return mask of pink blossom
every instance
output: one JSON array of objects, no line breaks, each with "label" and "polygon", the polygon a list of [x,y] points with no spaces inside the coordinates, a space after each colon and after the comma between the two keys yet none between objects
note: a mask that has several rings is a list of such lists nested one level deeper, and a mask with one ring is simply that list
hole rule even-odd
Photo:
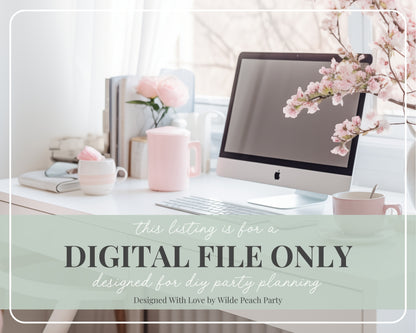
[{"label": "pink blossom", "polygon": [[366,72],[362,71],[358,71],[357,74],[357,78],[359,78],[363,80],[367,77],[367,76]]},{"label": "pink blossom", "polygon": [[345,127],[349,133],[354,133],[355,129],[356,129],[356,125],[355,125],[351,122],[347,122],[347,124],[345,124]]},{"label": "pink blossom", "polygon": [[333,105],[343,105],[343,101],[342,96],[341,94],[337,94],[332,97],[332,101]]},{"label": "pink blossom", "polygon": [[374,111],[372,111],[368,113],[367,112],[366,119],[372,121],[370,120],[374,120],[377,115],[378,114]]},{"label": "pink blossom", "polygon": [[332,155],[333,154],[339,155],[343,157],[347,155],[349,151],[344,145],[340,145],[335,147],[331,150]]},{"label": "pink blossom", "polygon": [[335,125],[334,137],[337,137],[341,139],[349,135],[349,134],[344,124],[345,123],[340,123]]},{"label": "pink blossom", "polygon": [[391,99],[391,94],[393,90],[393,86],[390,84],[388,84],[379,91],[378,96],[380,98],[384,101],[387,101],[390,97]]},{"label": "pink blossom", "polygon": [[299,112],[291,105],[288,105],[283,108],[283,113],[284,113],[286,118],[296,118],[298,116]]},{"label": "pink blossom", "polygon": [[368,82],[368,90],[372,93],[374,94],[379,92],[380,88],[380,84],[378,82],[376,78],[372,77]]},{"label": "pink blossom", "polygon": [[157,86],[157,90],[158,96],[164,105],[170,107],[179,107],[183,105],[188,101],[189,97],[189,93],[187,88],[182,81],[174,77],[169,77],[159,81]]},{"label": "pink blossom", "polygon": [[308,94],[310,94],[318,91],[319,89],[320,83],[318,82],[310,82],[307,87],[306,92]]},{"label": "pink blossom", "polygon": [[332,31],[332,30],[336,29],[337,26],[338,14],[337,12],[330,12],[324,20],[322,20],[321,24],[321,28],[324,30]]},{"label": "pink blossom", "polygon": [[379,134],[383,132],[388,130],[390,127],[390,125],[388,121],[384,119],[382,119],[376,123],[377,129],[376,128],[376,133]]},{"label": "pink blossom", "polygon": [[370,65],[367,65],[365,68],[365,72],[370,75],[374,75],[376,72],[374,68]]},{"label": "pink blossom", "polygon": [[349,91],[353,86],[353,82],[352,82],[347,79],[342,79],[344,80],[338,80],[334,82],[334,89],[338,91]]},{"label": "pink blossom", "polygon": [[301,88],[302,87],[298,87],[297,94],[291,97],[301,98],[304,97],[304,94]]},{"label": "pink blossom", "polygon": [[[295,118],[301,111],[305,110],[309,113],[314,113],[319,110],[319,105],[324,99],[332,98],[333,105],[343,105],[343,96],[361,93],[371,93],[386,101],[393,100],[400,103],[404,98],[405,90],[414,92],[408,94],[408,102],[413,104],[416,99],[416,22],[413,16],[413,12],[404,7],[396,0],[321,0],[318,5],[328,9],[343,9],[356,5],[364,9],[389,9],[393,11],[384,13],[383,17],[378,13],[363,12],[379,24],[382,30],[377,40],[373,44],[374,61],[372,65],[367,65],[360,63],[365,57],[354,53],[349,43],[345,40],[337,25],[341,12],[330,12],[322,23],[322,27],[328,30],[340,43],[339,54],[342,60],[338,61],[333,58],[329,67],[320,67],[319,72],[322,76],[320,82],[311,82],[303,92],[300,87],[295,95],[291,96],[284,110],[285,116]],[[373,112],[365,117],[374,124],[367,128],[362,128],[362,120],[358,116],[336,125],[331,141],[341,144],[331,151],[344,157],[348,151],[345,145],[355,137],[372,131],[380,133],[388,129],[389,123],[384,120],[378,120]],[[407,64],[402,64],[403,55],[407,55]],[[405,19],[400,15],[394,11],[404,14]],[[407,78],[406,87],[404,82]]]},{"label": "pink blossom", "polygon": [[359,0],[360,5],[361,3],[361,8],[364,9],[374,9],[374,5],[372,0]]},{"label": "pink blossom", "polygon": [[312,114],[313,114],[319,110],[319,108],[318,103],[310,103],[306,104],[307,109],[308,109],[307,113]]},{"label": "pink blossom", "polygon": [[319,71],[320,74],[324,75],[328,75],[332,73],[332,69],[331,68],[321,67],[321,69]]},{"label": "pink blossom", "polygon": [[319,92],[325,94],[326,94],[332,91],[333,87],[333,82],[326,77],[324,77],[320,83],[319,88]]},{"label": "pink blossom", "polygon": [[358,116],[353,116],[351,120],[354,125],[356,126],[360,126],[361,122],[361,118]]},{"label": "pink blossom", "polygon": [[140,80],[136,89],[137,94],[141,95],[147,98],[153,98],[157,97],[158,93],[157,91],[158,79],[157,77],[152,77],[148,76],[150,77],[144,77]]},{"label": "pink blossom", "polygon": [[396,66],[396,75],[397,75],[399,80],[404,81],[405,79],[405,68],[403,64],[400,64]]},{"label": "pink blossom", "polygon": [[[386,43],[391,44],[388,46],[396,47],[394,48],[399,48],[403,47],[403,46],[406,41],[405,35],[399,31],[399,28],[392,22],[390,22],[389,29],[388,40],[386,37]],[[399,18],[398,22],[402,20],[403,19]]]}]

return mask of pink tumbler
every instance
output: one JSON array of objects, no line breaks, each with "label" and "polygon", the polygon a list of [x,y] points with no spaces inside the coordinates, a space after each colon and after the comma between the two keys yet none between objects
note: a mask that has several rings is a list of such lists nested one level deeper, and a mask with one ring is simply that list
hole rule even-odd
[{"label": "pink tumbler", "polygon": [[[190,141],[190,132],[186,129],[169,126],[147,130],[148,148],[148,180],[150,189],[156,191],[179,191],[187,189],[189,182],[189,177],[194,177],[200,175],[201,163],[201,149],[199,141]],[[190,166],[190,149],[195,150],[195,165]]]}]

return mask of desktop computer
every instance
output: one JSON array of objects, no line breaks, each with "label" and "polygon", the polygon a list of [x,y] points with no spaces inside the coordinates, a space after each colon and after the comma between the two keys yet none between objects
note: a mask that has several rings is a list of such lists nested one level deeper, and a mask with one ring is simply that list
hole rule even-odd
[{"label": "desktop computer", "polygon": [[[365,94],[345,96],[343,106],[333,106],[330,99],[323,101],[320,105],[320,110],[313,115],[303,112],[295,119],[285,118],[283,108],[290,97],[296,93],[299,86],[305,89],[309,82],[320,80],[319,68],[330,66],[332,57],[340,61],[339,55],[333,54],[291,53],[264,53],[244,52],[239,55],[217,167],[217,175],[222,176],[292,188],[298,190],[294,195],[254,199],[248,201],[253,204],[284,209],[294,208],[326,200],[328,194],[349,190],[354,166],[358,137],[350,142],[348,155],[344,157],[330,153],[334,145],[331,139],[335,125],[356,115],[362,116]],[[204,204],[203,198],[188,198],[184,201],[178,200],[173,203],[170,208],[198,213],[209,209],[210,205],[222,207],[222,203],[213,202]],[[365,55],[363,63],[371,63],[371,55]],[[191,208],[185,207],[190,202]]]},{"label": "desktop computer", "polygon": [[[348,156],[342,157],[331,153],[334,143],[330,140],[336,124],[357,115],[361,116],[364,104],[365,94],[345,96],[343,106],[333,106],[330,99],[323,101],[320,105],[320,110],[312,115],[302,112],[296,119],[286,118],[282,110],[290,96],[294,95],[299,87],[305,89],[309,82],[320,81],[319,69],[330,65],[332,58],[341,59],[335,54],[287,53],[240,53],[237,66],[217,169],[218,175],[292,188],[298,190],[297,194],[290,196],[254,199],[248,202],[278,208],[293,208],[325,200],[328,194],[349,190],[351,181],[358,137],[350,143]],[[371,55],[366,55],[363,61],[371,64]]]}]

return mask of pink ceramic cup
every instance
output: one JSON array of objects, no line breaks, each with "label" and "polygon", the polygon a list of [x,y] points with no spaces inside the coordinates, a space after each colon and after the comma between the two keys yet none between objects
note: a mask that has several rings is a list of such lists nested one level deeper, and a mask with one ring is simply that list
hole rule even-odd
[{"label": "pink ceramic cup", "polygon": [[[385,215],[387,210],[391,208],[395,210],[399,216],[402,214],[402,208],[400,204],[393,204],[389,205],[385,204],[385,196],[379,193],[374,193],[373,197],[370,200],[370,192],[342,192],[333,195],[333,211],[334,215]],[[351,217],[350,219],[336,218],[334,220],[337,225],[342,232],[347,235],[363,237],[371,236],[381,231],[385,228],[385,218],[361,218]]]},{"label": "pink ceramic cup", "polygon": [[392,208],[400,215],[402,214],[402,210],[401,205],[397,204],[393,204],[389,205],[385,204],[385,195],[378,193],[374,193],[373,197],[370,199],[371,192],[341,192],[333,195],[333,211],[334,215],[385,215],[388,208]]},{"label": "pink ceramic cup", "polygon": [[113,159],[105,159],[103,160],[80,160],[78,163],[78,175],[81,189],[85,194],[94,195],[105,195],[111,192],[117,179],[117,175],[119,171],[123,172],[123,176],[120,181],[127,179],[127,171],[121,167],[116,167],[115,163]]}]

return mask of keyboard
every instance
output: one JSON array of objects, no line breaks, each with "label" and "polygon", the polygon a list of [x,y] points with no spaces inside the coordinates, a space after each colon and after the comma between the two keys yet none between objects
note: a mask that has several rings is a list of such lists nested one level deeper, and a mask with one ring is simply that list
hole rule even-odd
[{"label": "keyboard", "polygon": [[196,215],[281,215],[281,214],[272,212],[267,210],[259,209],[227,202],[195,196],[188,196],[157,203],[155,205],[163,207],[188,213]]}]

